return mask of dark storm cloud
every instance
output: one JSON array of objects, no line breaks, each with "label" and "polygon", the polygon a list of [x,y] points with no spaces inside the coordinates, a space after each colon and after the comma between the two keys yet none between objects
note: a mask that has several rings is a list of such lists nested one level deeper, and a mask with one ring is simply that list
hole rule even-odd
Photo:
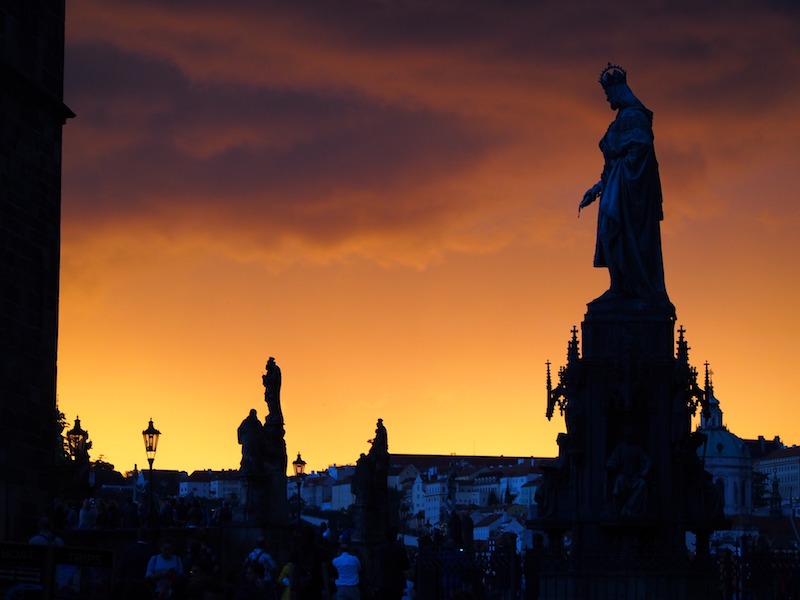
[{"label": "dark storm cloud", "polygon": [[[323,243],[370,231],[374,235],[460,218],[472,211],[518,206],[521,200],[498,195],[487,174],[472,187],[473,201],[435,192],[455,180],[466,184],[487,162],[493,165],[495,182],[519,176],[519,164],[526,163],[532,187],[573,184],[554,182],[552,173],[574,158],[573,140],[589,123],[601,136],[602,95],[594,80],[607,59],[628,66],[633,88],[657,114],[660,155],[676,169],[670,177],[693,189],[703,189],[713,146],[757,139],[772,115],[795,105],[800,45],[796,10],[775,1],[771,6],[749,1],[726,4],[666,1],[601,3],[525,2],[228,2],[88,2],[73,7],[67,54],[67,103],[79,116],[65,131],[65,217],[74,223],[134,216],[163,228],[182,210],[195,210],[198,228],[205,214],[210,234],[222,215],[254,238],[275,239],[264,228]],[[518,153],[517,166],[497,157]],[[273,216],[265,226],[258,217],[266,212]]]},{"label": "dark storm cloud", "polygon": [[[64,176],[67,189],[81,189],[80,195],[70,195],[69,213],[75,218],[91,220],[127,215],[168,214],[183,205],[205,206],[210,215],[235,209],[250,219],[269,212],[271,227],[293,227],[300,236],[320,233],[314,222],[325,221],[333,238],[345,234],[336,227],[379,226],[384,219],[395,228],[408,208],[387,203],[396,201],[397,190],[424,186],[429,180],[465,169],[485,152],[489,139],[456,116],[374,102],[363,96],[229,84],[194,83],[169,64],[99,46],[89,45],[70,50],[76,73],[69,86],[70,103],[78,110],[82,126],[94,132],[94,143],[74,152],[79,155]],[[345,197],[358,191],[351,201],[328,202],[331,194]],[[368,205],[360,201],[366,192],[376,201]],[[92,148],[114,148],[93,152]]]}]

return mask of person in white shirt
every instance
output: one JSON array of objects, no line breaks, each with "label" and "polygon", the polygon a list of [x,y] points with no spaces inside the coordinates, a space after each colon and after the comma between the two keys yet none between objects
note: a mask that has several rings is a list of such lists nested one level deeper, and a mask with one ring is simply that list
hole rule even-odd
[{"label": "person in white shirt", "polygon": [[336,587],[336,600],[360,600],[359,580],[361,565],[357,556],[350,554],[348,545],[343,544],[340,549],[340,553],[337,557],[333,559],[332,564],[337,573],[337,577],[335,581]]}]

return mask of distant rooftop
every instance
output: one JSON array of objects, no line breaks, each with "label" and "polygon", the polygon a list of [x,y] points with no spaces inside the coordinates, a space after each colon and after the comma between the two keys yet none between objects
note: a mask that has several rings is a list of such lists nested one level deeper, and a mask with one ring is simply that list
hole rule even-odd
[{"label": "distant rooftop", "polygon": [[531,465],[535,459],[531,456],[483,456],[461,455],[415,454],[403,454],[389,453],[389,465],[399,467],[412,464],[422,471],[431,468],[436,468],[440,471],[448,470],[452,461],[459,467],[469,466],[474,467],[510,467],[522,464]]}]

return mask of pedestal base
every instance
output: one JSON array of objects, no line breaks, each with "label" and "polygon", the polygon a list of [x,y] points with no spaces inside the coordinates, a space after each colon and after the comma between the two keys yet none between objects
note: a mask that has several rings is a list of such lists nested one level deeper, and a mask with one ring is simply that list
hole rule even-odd
[{"label": "pedestal base", "polygon": [[288,524],[289,518],[288,502],[286,488],[286,475],[276,472],[262,475],[249,475],[242,477],[242,495],[240,505],[235,514],[236,521],[256,526],[284,526]]},{"label": "pedestal base", "polygon": [[611,561],[606,557],[599,557],[594,560],[583,559],[580,564],[569,559],[559,562],[543,562],[534,582],[540,600],[640,600],[645,598],[649,600],[707,600],[718,596],[718,574],[713,561],[699,559],[689,560],[672,556],[650,556],[627,561]]}]

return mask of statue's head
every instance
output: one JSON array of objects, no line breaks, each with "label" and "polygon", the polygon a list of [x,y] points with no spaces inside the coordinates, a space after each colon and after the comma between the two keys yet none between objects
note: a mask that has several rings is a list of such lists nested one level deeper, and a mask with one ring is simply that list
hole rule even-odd
[{"label": "statue's head", "polygon": [[627,79],[626,70],[619,66],[610,64],[602,71],[600,76],[599,81],[605,92],[608,101],[612,110],[617,110],[624,107],[637,105],[639,103],[627,83]]},{"label": "statue's head", "polygon": [[611,87],[618,84],[626,84],[626,75],[627,73],[625,69],[617,65],[613,65],[609,62],[607,67],[600,73],[599,81],[604,90],[607,90]]}]

